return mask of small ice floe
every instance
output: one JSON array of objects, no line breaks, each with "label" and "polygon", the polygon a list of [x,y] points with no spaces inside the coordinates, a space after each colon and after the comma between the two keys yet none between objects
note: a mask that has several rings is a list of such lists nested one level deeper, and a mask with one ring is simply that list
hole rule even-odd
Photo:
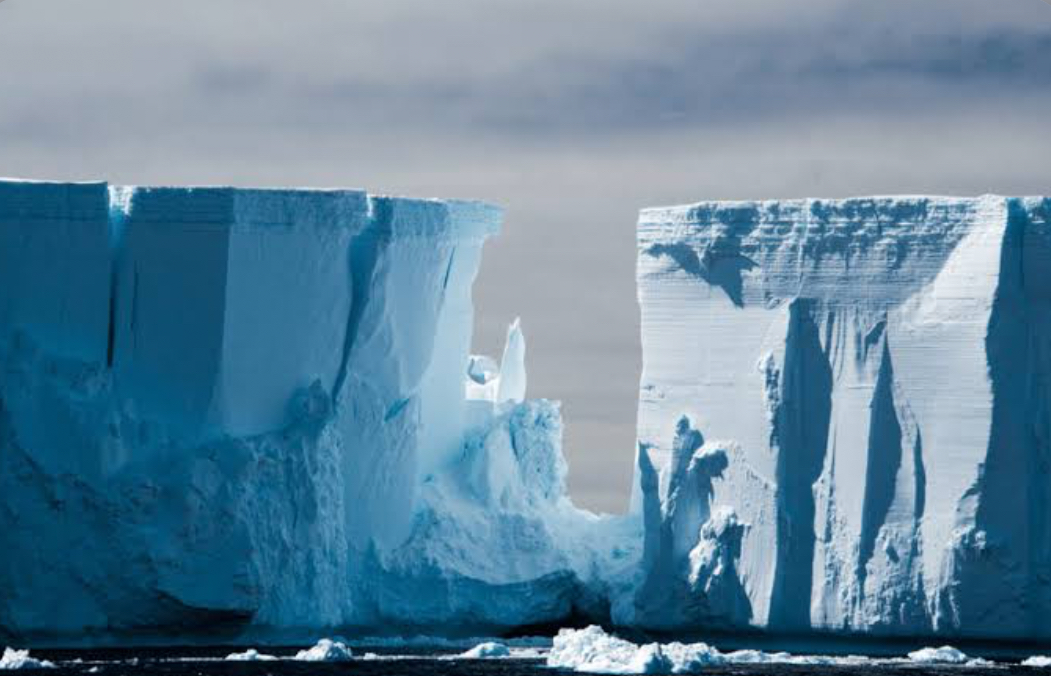
[{"label": "small ice floe", "polygon": [[749,649],[722,654],[728,664],[778,664],[812,666],[861,666],[873,664],[873,660],[868,657],[856,655],[837,656],[823,655],[797,655],[785,652],[767,652]]},{"label": "small ice floe", "polygon": [[1047,656],[1041,656],[1032,656],[1020,662],[1022,666],[1031,667],[1044,668],[1051,667],[1051,657]]},{"label": "small ice floe", "polygon": [[757,650],[741,650],[724,653],[702,642],[687,644],[676,642],[639,645],[605,633],[600,627],[592,626],[582,630],[562,629],[555,638],[553,647],[547,658],[547,666],[574,670],[578,672],[606,674],[676,674],[696,672],[710,666],[736,664],[749,665],[758,664],[864,666],[877,663],[871,658],[853,655],[844,656],[796,655],[785,652],[765,652]]},{"label": "small ice floe", "polygon": [[271,655],[260,653],[255,649],[249,649],[244,652],[238,653],[232,653],[226,656],[223,660],[230,661],[275,661],[279,659],[278,657]]},{"label": "small ice floe", "polygon": [[477,645],[458,656],[461,659],[482,659],[511,657],[511,651],[506,644],[496,642],[485,642]]},{"label": "small ice floe", "polygon": [[0,670],[13,670],[30,669],[55,668],[54,664],[45,660],[40,660],[30,657],[28,650],[17,650],[10,648],[5,648],[2,656],[0,656]]},{"label": "small ice floe", "polygon": [[971,661],[970,657],[961,651],[951,646],[942,646],[937,648],[928,647],[908,653],[909,660],[915,663],[924,664],[965,664]]},{"label": "small ice floe", "polygon": [[322,662],[335,662],[348,661],[353,658],[352,650],[343,642],[327,638],[323,638],[318,641],[316,645],[308,649],[299,651],[296,655],[294,659],[299,661]]},{"label": "small ice floe", "polygon": [[554,639],[552,649],[547,658],[547,666],[556,668],[571,669],[579,672],[609,674],[673,674],[700,670],[711,665],[725,663],[725,658],[716,650],[703,643],[688,644],[676,643],[662,644],[652,643],[641,646],[605,633],[600,627],[593,625],[581,630],[562,629]]},{"label": "small ice floe", "polygon": [[[410,648],[444,648],[466,650],[485,642],[495,642],[492,637],[449,638],[445,637],[424,635],[413,636],[372,636],[350,639],[345,642],[351,647],[368,648],[380,647],[389,649]],[[498,641],[511,648],[512,654],[519,649],[545,649],[551,646],[551,639],[547,637],[530,636],[506,639]]]}]

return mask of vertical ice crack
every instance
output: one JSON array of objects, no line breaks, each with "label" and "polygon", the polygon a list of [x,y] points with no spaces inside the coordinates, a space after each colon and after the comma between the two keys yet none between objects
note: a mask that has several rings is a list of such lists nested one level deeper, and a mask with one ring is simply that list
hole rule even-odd
[{"label": "vertical ice crack", "polygon": [[886,520],[895,496],[897,478],[902,459],[902,430],[896,410],[894,394],[894,375],[889,344],[884,338],[881,360],[870,408],[870,413],[866,475],[857,570],[859,592],[863,595],[868,562],[872,558],[877,537]]},{"label": "vertical ice crack", "polygon": [[816,538],[814,521],[816,508],[813,488],[822,471],[827,450],[831,417],[832,372],[828,357],[821,344],[821,329],[814,317],[819,309],[813,300],[796,299],[789,306],[789,324],[785,350],[781,400],[775,418],[778,452],[776,469],[777,483],[777,531],[775,575],[770,608],[770,626],[782,629],[804,629],[810,626],[810,602],[813,584],[813,562]]}]

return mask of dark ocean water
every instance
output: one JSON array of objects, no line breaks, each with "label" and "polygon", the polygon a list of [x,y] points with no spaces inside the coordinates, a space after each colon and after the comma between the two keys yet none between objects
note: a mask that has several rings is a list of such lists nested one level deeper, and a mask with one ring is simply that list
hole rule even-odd
[{"label": "dark ocean water", "polygon": [[[315,676],[358,674],[365,676],[408,675],[441,676],[536,676],[562,672],[547,668],[542,659],[518,659],[460,660],[451,658],[460,651],[355,647],[355,656],[374,652],[379,659],[356,659],[350,662],[332,663],[314,663],[285,660],[274,662],[240,662],[222,661],[223,657],[233,651],[230,647],[177,649],[159,648],[70,650],[33,650],[32,656],[57,663],[55,669],[24,671],[18,673],[36,676]],[[730,665],[708,668],[698,673],[729,676],[834,676],[838,675],[891,676],[1040,676],[1051,671],[998,662],[993,666],[924,666],[907,664],[862,666]],[[268,649],[264,651],[279,656],[290,656],[295,650]]]}]

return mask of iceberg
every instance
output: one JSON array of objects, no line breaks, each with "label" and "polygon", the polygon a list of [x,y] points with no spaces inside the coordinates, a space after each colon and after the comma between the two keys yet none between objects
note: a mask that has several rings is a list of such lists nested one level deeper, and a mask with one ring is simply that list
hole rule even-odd
[{"label": "iceberg", "polygon": [[501,210],[483,203],[376,196],[354,190],[127,187],[0,180],[0,552],[0,632],[36,642],[81,641],[86,636],[154,636],[166,640],[210,640],[216,635],[313,635],[332,628],[404,633],[425,630],[497,632],[510,627],[555,621],[573,613],[600,569],[594,559],[622,546],[604,531],[621,525],[576,509],[566,497],[558,403],[525,399],[525,339],[518,321],[510,328],[502,362],[470,355],[473,316],[471,290],[485,239],[499,231]]},{"label": "iceberg", "polygon": [[985,196],[976,198],[907,197],[703,203],[642,211],[639,222],[637,275],[643,350],[633,511],[644,521],[643,572],[629,599],[613,605],[615,623],[655,629],[751,627],[792,636],[817,631],[864,635],[953,636],[1042,640],[1051,635],[1051,523],[1048,519],[1051,431],[1051,199]]}]

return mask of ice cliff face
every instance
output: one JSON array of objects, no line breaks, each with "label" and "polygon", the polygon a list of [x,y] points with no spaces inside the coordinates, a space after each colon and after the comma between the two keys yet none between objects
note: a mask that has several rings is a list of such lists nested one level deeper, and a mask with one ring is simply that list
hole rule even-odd
[{"label": "ice cliff face", "polygon": [[472,322],[471,289],[484,239],[498,230],[501,212],[485,204],[377,197],[354,191],[139,188],[5,181],[0,182],[0,552],[0,634],[59,641],[99,634],[215,635],[216,630],[366,627],[390,630],[418,625],[491,629],[559,619],[573,611],[592,567],[590,542],[602,549],[593,527],[599,520],[574,509],[565,497],[559,407],[548,401],[525,401],[524,339],[516,323],[501,366],[468,375],[469,364],[494,362],[469,355]]},{"label": "ice cliff face", "polygon": [[0,181],[0,632],[31,642],[153,635],[172,640],[329,629],[485,633],[575,616],[650,629],[725,629],[1042,639],[1051,634],[1051,373],[1051,200],[882,198],[839,201],[712,203],[642,212],[638,272],[644,353],[633,513],[618,519],[577,511],[566,497],[559,405],[526,399],[525,338],[517,320],[510,328],[501,361],[471,353],[471,288],[485,239],[499,229],[500,211],[480,203],[378,197],[357,191],[131,187]]},{"label": "ice cliff face", "polygon": [[1051,634],[1051,511],[1051,199],[878,198],[838,201],[714,202],[642,212],[638,232],[638,278],[644,357],[639,407],[637,485],[633,504],[646,522],[643,571],[633,597],[614,620],[654,628],[754,626],[791,634],[812,629],[906,635],[945,634],[1036,639]]}]

